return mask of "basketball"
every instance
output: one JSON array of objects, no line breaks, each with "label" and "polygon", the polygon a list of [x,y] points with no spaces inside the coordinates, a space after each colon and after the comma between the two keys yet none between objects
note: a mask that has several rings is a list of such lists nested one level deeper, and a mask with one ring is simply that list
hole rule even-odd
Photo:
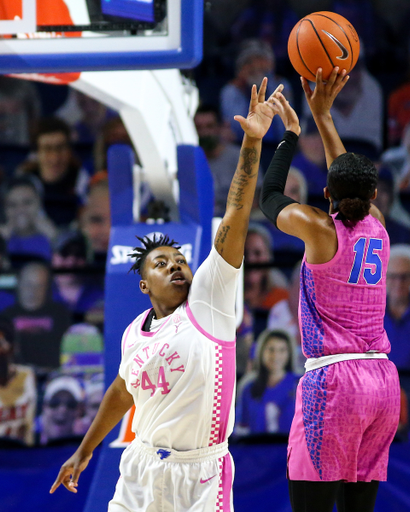
[{"label": "basketball", "polygon": [[340,70],[345,69],[349,73],[355,66],[359,57],[360,43],[358,35],[351,23],[341,15],[326,11],[321,11],[307,15],[298,22],[291,31],[288,41],[288,53],[290,61],[297,73],[311,81],[315,81],[317,70],[320,66],[323,70],[323,79],[327,80],[335,66],[339,66]]}]

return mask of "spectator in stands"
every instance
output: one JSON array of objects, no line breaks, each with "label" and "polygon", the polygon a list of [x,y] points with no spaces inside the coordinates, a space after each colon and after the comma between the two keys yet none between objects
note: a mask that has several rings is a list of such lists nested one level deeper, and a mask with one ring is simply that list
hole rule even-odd
[{"label": "spectator in stands", "polygon": [[79,376],[98,374],[103,373],[104,365],[103,355],[104,347],[104,343],[102,333],[93,325],[84,322],[71,325],[68,330],[64,333],[61,346],[61,371]]},{"label": "spectator in stands", "polygon": [[41,102],[39,94],[34,83],[28,81],[10,77],[4,75],[0,75],[0,143],[4,145],[23,146],[28,147],[30,144],[32,131],[41,114]]},{"label": "spectator in stands", "polygon": [[29,367],[14,363],[14,331],[12,323],[4,319],[0,319],[0,438],[16,441],[25,444],[30,445],[34,444],[34,421],[37,397],[36,384],[33,370]]},{"label": "spectator in stands", "polygon": [[[383,150],[384,142],[384,97],[383,90],[379,82],[366,68],[364,54],[364,46],[361,41],[361,49],[357,64],[349,73],[349,82],[335,99],[332,109],[332,118],[343,142],[352,141],[370,143],[373,147],[375,152],[379,153]],[[303,104],[303,116],[310,116],[310,110],[305,98]]]},{"label": "spectator in stands", "polygon": [[410,239],[410,230],[403,221],[400,215],[392,216],[393,206],[396,203],[396,210],[400,202],[395,191],[395,187],[393,177],[390,171],[386,168],[381,168],[379,171],[379,175],[377,187],[377,198],[373,201],[385,217],[386,228],[389,235],[391,244],[405,243],[409,243]]},{"label": "spectator in stands", "polygon": [[387,121],[388,123],[388,145],[390,148],[399,146],[403,137],[405,128],[409,125],[410,121],[410,79],[395,89],[389,94],[387,103],[388,103]]},{"label": "spectator in stands", "polygon": [[294,412],[296,391],[298,377],[293,371],[292,361],[293,353],[293,341],[288,332],[279,330],[265,330],[259,336],[257,342],[255,371],[245,377],[239,385],[236,412],[236,425],[234,431],[236,435],[244,435],[266,433],[273,433],[288,434],[289,432]]},{"label": "spectator in stands", "polygon": [[308,185],[308,196],[323,199],[323,190],[326,185],[327,173],[327,169],[324,148],[321,138],[314,121],[310,115],[301,120],[301,132],[298,143],[298,150],[292,162],[292,166],[299,170],[304,177]]},{"label": "spectator in stands", "polygon": [[62,337],[70,324],[70,314],[66,306],[51,299],[51,276],[49,267],[45,264],[40,262],[31,262],[21,268],[18,278],[17,291],[17,303],[3,310],[2,316],[13,322],[16,335],[16,361],[23,364],[34,365],[40,374],[58,368],[60,364],[60,346]]},{"label": "spectator in stands", "polygon": [[[214,216],[223,216],[226,206],[226,200],[232,178],[235,172],[239,156],[240,150],[239,146],[226,141],[223,135],[225,129],[220,117],[219,111],[214,107],[210,105],[200,105],[197,110],[194,119],[195,124],[199,139],[199,144],[203,149],[213,176],[214,188]],[[263,174],[259,173],[259,186],[261,186]]]},{"label": "spectator in stands", "polygon": [[273,51],[279,63],[283,66],[288,64],[287,45],[287,41],[290,33],[294,25],[299,21],[299,17],[292,9],[287,2],[280,0],[253,0],[243,9],[231,25],[230,31],[232,42],[237,46],[246,39],[255,38],[265,42]]},{"label": "spectator in stands", "polygon": [[[267,95],[271,94],[281,82],[284,85],[288,100],[292,102],[292,87],[287,79],[275,74],[275,57],[270,45],[257,39],[244,40],[236,61],[236,76],[220,90],[220,108],[223,120],[229,123],[235,138],[235,143],[239,144],[242,139],[242,133],[240,125],[233,119],[236,114],[247,116],[249,91],[253,84],[259,84],[266,75],[269,79]],[[277,143],[281,140],[283,132],[283,124],[279,116],[275,116],[270,129],[265,137],[261,160],[261,168],[266,169],[276,148]]]},{"label": "spectator in stands", "polygon": [[75,431],[81,435],[86,433],[96,415],[104,393],[104,373],[94,375],[90,380],[85,382],[85,406],[84,415],[76,424]]},{"label": "spectator in stands", "polygon": [[391,344],[391,350],[389,357],[396,365],[399,369],[410,370],[410,243],[392,245],[387,275],[387,302],[385,318],[385,328]]},{"label": "spectator in stands", "polygon": [[102,262],[104,265],[108,248],[111,224],[110,211],[110,202],[108,178],[108,174],[104,171],[100,171],[94,175],[90,182],[89,190],[84,207],[80,215],[79,225],[82,232],[86,237],[93,253],[93,263]]},{"label": "spectator in stands", "polygon": [[43,189],[43,201],[46,214],[57,226],[67,226],[77,218],[79,207],[84,202],[89,179],[89,175],[74,155],[71,144],[71,132],[69,126],[63,121],[57,118],[43,118],[38,122],[34,138],[36,148],[36,152],[33,159],[27,160],[17,172],[35,176],[41,184]]},{"label": "spectator in stands", "polygon": [[[86,274],[84,271],[90,260],[87,239],[80,231],[70,230],[60,234],[54,247],[52,262],[52,267],[55,272],[54,281],[55,288],[53,294],[55,299],[64,303],[70,310],[73,314],[73,320],[76,322],[83,322],[85,313],[99,301],[104,300],[104,289],[102,281],[103,276]],[[70,268],[73,272],[67,272]]]},{"label": "spectator in stands", "polygon": [[273,246],[272,238],[268,230],[261,225],[256,223],[250,223],[245,244],[245,265],[262,265],[258,268],[245,268],[245,277],[244,296],[245,302],[252,313],[254,320],[254,335],[257,337],[261,331],[266,328],[268,315],[272,308],[278,308],[283,312],[287,307],[288,292],[286,288],[287,284],[287,280],[283,273],[276,269],[272,268],[273,260],[272,246]]},{"label": "spectator in stands", "polygon": [[42,410],[40,444],[48,444],[53,441],[72,440],[80,435],[76,430],[76,425],[83,413],[84,399],[84,391],[78,379],[72,376],[61,375],[51,380],[47,385],[45,390]]},{"label": "spectator in stands", "polygon": [[253,315],[246,303],[244,305],[243,318],[241,323],[237,330],[236,337],[236,373],[238,381],[247,373],[251,370],[251,350],[254,343]]},{"label": "spectator in stands", "polygon": [[388,149],[381,154],[381,163],[390,170],[393,176],[396,186],[399,191],[406,191],[410,190],[410,122],[404,126],[399,146]]},{"label": "spectator in stands", "polygon": [[70,89],[67,99],[63,105],[56,111],[56,116],[62,119],[69,124],[72,129],[73,134],[72,139],[73,143],[85,145],[93,145],[103,126],[106,121],[111,118],[118,115],[115,111],[111,110],[107,106],[93,98],[75,89]]},{"label": "spectator in stands", "polygon": [[[107,120],[102,127],[96,139],[93,152],[94,154],[94,170],[96,174],[99,171],[106,171],[107,167],[107,152],[110,146],[114,144],[126,144],[133,147],[132,141],[124,124],[120,116],[118,115]],[[138,160],[137,156],[135,160]]]},{"label": "spectator in stands", "polygon": [[52,221],[48,218],[43,210],[41,196],[35,181],[31,176],[19,176],[11,179],[7,184],[4,197],[5,224],[0,226],[0,232],[7,242],[7,252],[13,264],[18,265],[19,259],[26,260],[35,257],[51,261],[51,241],[55,236],[57,231]]},{"label": "spectator in stands", "polygon": [[[275,257],[280,254],[283,259],[287,261],[288,254],[292,260],[303,256],[304,250],[304,243],[300,240],[285,233],[276,228],[271,222],[266,221],[266,217],[258,221],[270,231],[274,241]],[[301,171],[295,167],[291,165],[285,187],[284,194],[289,197],[302,204],[306,204],[307,200],[308,190],[307,180]]]}]

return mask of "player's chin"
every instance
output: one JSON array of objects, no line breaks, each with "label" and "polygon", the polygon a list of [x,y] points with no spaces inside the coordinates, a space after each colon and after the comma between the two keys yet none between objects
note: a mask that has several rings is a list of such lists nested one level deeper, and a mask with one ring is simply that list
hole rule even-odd
[{"label": "player's chin", "polygon": [[177,281],[171,282],[171,286],[174,294],[180,298],[181,302],[182,302],[187,299],[191,283],[185,280],[181,281]]}]

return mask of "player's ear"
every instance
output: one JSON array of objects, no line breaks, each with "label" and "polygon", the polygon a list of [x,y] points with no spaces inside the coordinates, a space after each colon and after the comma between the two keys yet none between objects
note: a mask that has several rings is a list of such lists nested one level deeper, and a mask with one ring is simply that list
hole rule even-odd
[{"label": "player's ear", "polygon": [[324,193],[324,197],[325,199],[329,199],[330,197],[330,193],[328,187],[326,187],[328,186],[324,187],[323,191]]},{"label": "player's ear", "polygon": [[149,293],[149,290],[148,285],[146,280],[141,279],[140,283],[139,284],[140,289],[142,293],[147,294]]},{"label": "player's ear", "polygon": [[377,198],[377,188],[376,188],[371,198],[369,199],[372,200],[373,200]]}]

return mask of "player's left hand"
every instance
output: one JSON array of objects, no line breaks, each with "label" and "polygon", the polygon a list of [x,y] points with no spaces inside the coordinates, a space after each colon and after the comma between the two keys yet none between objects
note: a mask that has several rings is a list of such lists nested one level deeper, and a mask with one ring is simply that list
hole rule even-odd
[{"label": "player's left hand", "polygon": [[[267,132],[270,126],[275,113],[265,101],[268,79],[265,77],[262,82],[258,92],[256,85],[252,86],[250,103],[249,108],[249,112],[246,119],[243,116],[237,115],[233,118],[240,123],[243,130],[249,137],[261,139]],[[276,89],[273,95],[277,92],[281,92],[284,86],[281,83]]]}]

